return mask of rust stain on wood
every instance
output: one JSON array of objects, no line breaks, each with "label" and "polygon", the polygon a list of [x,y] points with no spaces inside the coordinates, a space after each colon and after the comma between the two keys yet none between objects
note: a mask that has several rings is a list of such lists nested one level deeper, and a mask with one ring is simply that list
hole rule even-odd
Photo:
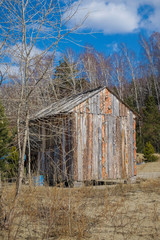
[{"label": "rust stain on wood", "polygon": [[[52,156],[51,152],[53,152],[53,160],[58,161],[58,165],[56,168],[65,176],[70,176],[74,181],[95,180],[99,180],[109,178],[125,178],[130,177],[136,174],[136,135],[135,131],[136,127],[136,121],[133,119],[135,115],[120,101],[106,88],[91,97],[88,98],[76,105],[67,117],[63,114],[54,118],[54,127],[62,130],[58,141],[58,137],[54,139],[53,137],[47,142],[45,135],[42,139],[42,148],[39,152],[43,152],[43,157],[49,149],[46,148],[46,144],[52,146],[52,150],[48,156]],[[46,135],[43,128],[42,134]],[[54,154],[57,150],[54,149],[58,149],[58,153]],[[57,138],[57,143],[54,142]],[[51,134],[49,130],[48,135]]]},{"label": "rust stain on wood", "polygon": [[102,117],[102,177],[104,180],[106,176],[105,161],[105,125],[104,114]]},{"label": "rust stain on wood", "polygon": [[136,122],[134,119],[133,124],[134,124],[133,126],[133,130],[134,132],[133,134],[134,138],[133,136],[134,142],[134,175],[136,176],[137,175],[136,162]]}]

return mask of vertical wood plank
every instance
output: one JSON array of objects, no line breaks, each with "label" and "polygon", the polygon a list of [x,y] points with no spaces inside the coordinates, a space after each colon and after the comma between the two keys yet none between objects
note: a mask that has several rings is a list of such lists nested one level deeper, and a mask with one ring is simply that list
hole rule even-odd
[{"label": "vertical wood plank", "polygon": [[105,116],[105,170],[106,180],[109,176],[109,163],[108,156],[109,158],[108,149],[109,149],[108,144],[108,116]]},{"label": "vertical wood plank", "polygon": [[130,110],[130,132],[131,146],[131,162],[132,176],[134,176],[134,141],[133,137],[134,133],[133,128],[134,124],[133,126],[133,114]]},{"label": "vertical wood plank", "polygon": [[98,177],[100,181],[102,178],[102,122],[101,115],[99,115],[98,118]]},{"label": "vertical wood plank", "polygon": [[78,154],[79,150],[78,146],[79,136],[78,121],[78,114],[76,111],[74,117],[75,115],[75,117],[73,121],[74,121],[73,123],[73,127],[72,134],[74,134],[73,137],[73,152],[74,164],[73,168],[74,166],[74,180],[77,181],[78,181]]},{"label": "vertical wood plank", "polygon": [[136,121],[134,117],[133,123],[133,127],[134,135],[133,134],[134,142],[134,176],[138,175],[137,174],[136,163]]},{"label": "vertical wood plank", "polygon": [[82,150],[82,120],[81,115],[82,114],[78,113],[78,124],[77,128],[78,132],[78,181],[83,181],[83,165]]}]

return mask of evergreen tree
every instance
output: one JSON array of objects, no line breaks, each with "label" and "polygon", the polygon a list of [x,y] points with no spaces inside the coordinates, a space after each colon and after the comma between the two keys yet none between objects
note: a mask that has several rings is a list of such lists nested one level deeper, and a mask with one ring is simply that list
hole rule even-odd
[{"label": "evergreen tree", "polygon": [[155,152],[154,148],[150,142],[147,142],[144,149],[144,157],[145,161],[149,162],[153,162],[157,160],[159,159],[154,155],[153,155]]},{"label": "evergreen tree", "polygon": [[64,57],[63,61],[59,61],[59,65],[56,68],[55,74],[54,77],[56,82],[57,88],[56,86],[58,94],[61,95],[70,95],[74,89],[75,88],[76,90],[76,86],[74,86],[76,83],[76,77],[78,70],[76,70],[73,64],[71,65],[68,60],[67,57]]},{"label": "evergreen tree", "polygon": [[8,145],[10,141],[9,131],[7,117],[6,119],[4,108],[0,102],[0,159],[5,156],[8,152]]},{"label": "evergreen tree", "polygon": [[16,177],[18,173],[18,166],[19,154],[17,148],[15,146],[11,146],[13,147],[9,150],[7,157],[5,159],[3,167],[4,165],[4,167],[2,175],[2,177],[11,178]]},{"label": "evergreen tree", "polygon": [[56,92],[57,92],[59,97],[61,98],[61,96],[65,96],[78,93],[79,92],[81,92],[89,88],[89,83],[84,77],[80,77],[79,75],[79,71],[76,63],[70,63],[66,56],[65,56],[63,60],[64,61],[59,61],[59,65],[56,67],[54,77],[54,81],[56,85]]},{"label": "evergreen tree", "polygon": [[143,121],[142,130],[142,134],[144,141],[145,145],[148,142],[150,142],[153,146],[155,148],[156,152],[160,152],[160,113],[156,104],[153,96],[149,96],[146,101],[145,106],[145,107],[143,110]]},{"label": "evergreen tree", "polygon": [[16,173],[18,169],[18,159],[17,155],[18,153],[16,148],[14,147],[13,146],[10,150],[9,146],[11,142],[12,136],[11,132],[9,130],[7,118],[6,119],[4,108],[0,102],[0,171],[2,175],[2,179],[3,177],[7,177],[7,178],[15,176]]}]

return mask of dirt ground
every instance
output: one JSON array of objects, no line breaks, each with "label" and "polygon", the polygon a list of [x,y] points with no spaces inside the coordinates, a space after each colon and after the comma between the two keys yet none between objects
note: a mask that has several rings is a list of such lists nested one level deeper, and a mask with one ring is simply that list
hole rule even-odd
[{"label": "dirt ground", "polygon": [[[24,186],[22,194],[16,201],[14,200],[15,186],[4,186],[1,201],[1,209],[0,220],[1,226],[0,239],[21,240],[19,239],[32,240],[44,239],[71,240],[85,239],[96,240],[143,240],[160,239],[160,178],[138,178],[136,183],[132,184],[124,184],[95,186],[78,188],[50,187],[32,187]],[[153,164],[143,164],[138,166],[138,174],[142,174],[146,172],[147,165],[154,172],[160,164],[159,160],[156,166]]]},{"label": "dirt ground", "polygon": [[[150,179],[156,179],[156,178],[160,177],[160,155],[158,154],[156,154],[158,158],[158,161],[149,163],[146,163],[142,162],[142,164],[138,165],[137,166],[137,178]],[[138,154],[138,158],[140,159],[144,159],[143,158],[142,154]]]}]

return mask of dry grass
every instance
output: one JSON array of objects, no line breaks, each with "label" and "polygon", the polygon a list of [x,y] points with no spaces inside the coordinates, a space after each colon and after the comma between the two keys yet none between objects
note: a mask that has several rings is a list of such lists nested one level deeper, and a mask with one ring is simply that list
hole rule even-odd
[{"label": "dry grass", "polygon": [[[140,153],[137,153],[136,155],[136,159],[137,163],[141,163],[145,161],[144,154]],[[160,161],[160,154],[156,153],[154,154],[158,159],[156,160]]]},{"label": "dry grass", "polygon": [[64,240],[68,239],[73,240],[81,239],[110,240],[140,239],[145,240],[153,239],[157,240],[160,235],[160,179],[155,180],[143,181],[138,184],[132,184],[108,186],[87,187],[75,189],[59,187],[34,187],[24,186],[22,193],[16,201],[14,200],[15,190],[15,186],[4,186],[1,197],[0,219],[1,227],[0,239],[14,240],[24,239],[28,240],[49,239],[59,239]]}]

